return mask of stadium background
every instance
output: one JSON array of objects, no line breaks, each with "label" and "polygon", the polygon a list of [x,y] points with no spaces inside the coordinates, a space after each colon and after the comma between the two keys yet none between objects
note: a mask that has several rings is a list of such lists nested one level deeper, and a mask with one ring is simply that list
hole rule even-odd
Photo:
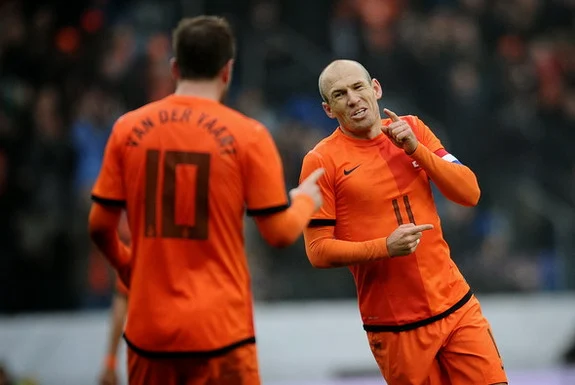
[{"label": "stadium background", "polygon": [[[557,366],[575,331],[575,312],[563,313],[575,305],[575,219],[575,0],[240,0],[175,0],[13,1],[0,1],[0,315],[5,334],[0,334],[0,359],[16,377],[31,375],[42,385],[33,364],[23,358],[13,359],[19,344],[8,326],[25,319],[37,328],[46,315],[55,313],[68,322],[92,313],[104,323],[113,287],[113,276],[104,259],[91,247],[85,231],[90,189],[98,172],[105,143],[114,120],[124,112],[171,93],[173,86],[168,69],[171,29],[181,17],[204,13],[226,15],[237,31],[239,52],[229,104],[266,124],[275,137],[284,161],[287,186],[295,187],[303,155],[336,125],[324,116],[317,91],[317,75],[330,60],[343,57],[359,60],[382,82],[384,93],[382,104],[400,114],[418,115],[434,130],[450,151],[477,173],[482,190],[482,200],[476,208],[461,208],[436,195],[445,235],[451,247],[453,257],[487,308],[507,310],[519,302],[536,314],[538,304],[549,306],[541,328],[553,329],[551,322],[562,322],[564,333],[546,363]],[[351,276],[346,269],[314,270],[306,260],[302,241],[282,251],[266,247],[249,220],[246,231],[255,296],[260,309],[323,303],[345,318],[355,295]],[[493,321],[497,338],[506,340],[507,329]],[[528,309],[506,326],[530,321]],[[359,318],[353,318],[348,327],[361,329]],[[544,349],[545,337],[539,344],[526,349]],[[93,364],[96,371],[101,363],[96,359]]]}]

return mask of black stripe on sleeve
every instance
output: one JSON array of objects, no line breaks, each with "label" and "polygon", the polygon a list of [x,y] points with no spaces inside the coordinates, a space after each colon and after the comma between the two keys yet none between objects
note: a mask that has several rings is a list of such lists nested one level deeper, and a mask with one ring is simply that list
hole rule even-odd
[{"label": "black stripe on sleeve", "polygon": [[335,226],[336,224],[336,220],[334,219],[311,219],[308,225],[308,227],[316,227],[331,226]]},{"label": "black stripe on sleeve", "polygon": [[246,213],[247,213],[248,216],[261,216],[275,214],[286,210],[289,208],[289,204],[285,204],[283,205],[270,207],[258,209],[247,209]]},{"label": "black stripe on sleeve", "polygon": [[122,208],[126,206],[126,201],[124,200],[120,200],[108,199],[97,196],[93,194],[92,193],[91,198],[94,202],[95,202],[105,206],[119,207],[123,207]]}]

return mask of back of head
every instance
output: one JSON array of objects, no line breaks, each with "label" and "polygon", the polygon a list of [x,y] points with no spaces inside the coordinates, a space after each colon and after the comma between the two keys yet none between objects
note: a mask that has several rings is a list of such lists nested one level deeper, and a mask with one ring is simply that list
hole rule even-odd
[{"label": "back of head", "polygon": [[223,17],[209,16],[200,16],[181,20],[173,32],[173,50],[178,66],[181,80],[209,80],[215,78],[220,71],[235,55],[235,39],[229,23]]}]

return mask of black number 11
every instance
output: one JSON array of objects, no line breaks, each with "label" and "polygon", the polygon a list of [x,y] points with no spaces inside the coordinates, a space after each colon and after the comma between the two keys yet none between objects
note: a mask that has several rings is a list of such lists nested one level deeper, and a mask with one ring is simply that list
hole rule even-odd
[{"label": "black number 11", "polygon": [[[403,202],[407,213],[408,223],[411,223],[416,224],[414,217],[409,200],[408,196],[404,194],[403,198]],[[393,207],[394,211],[398,224],[399,225],[405,224],[403,219],[398,201],[398,199],[393,199],[392,202]]]}]

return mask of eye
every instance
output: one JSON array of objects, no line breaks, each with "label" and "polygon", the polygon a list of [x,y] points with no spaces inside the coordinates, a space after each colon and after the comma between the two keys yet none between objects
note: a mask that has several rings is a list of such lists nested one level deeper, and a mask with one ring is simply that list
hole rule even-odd
[{"label": "eye", "polygon": [[365,85],[359,84],[355,86],[355,90],[359,90],[365,87],[363,86]]}]

